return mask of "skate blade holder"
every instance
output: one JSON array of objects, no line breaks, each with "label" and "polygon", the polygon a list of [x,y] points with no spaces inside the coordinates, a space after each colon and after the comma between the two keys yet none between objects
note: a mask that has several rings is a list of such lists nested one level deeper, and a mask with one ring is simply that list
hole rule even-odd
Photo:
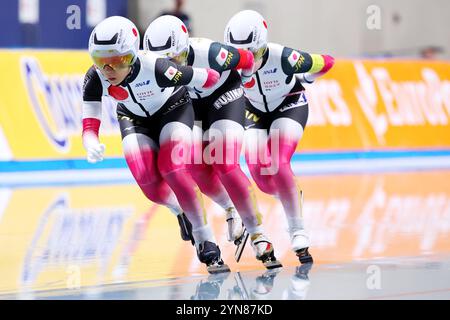
[{"label": "skate blade holder", "polygon": [[299,261],[303,264],[309,263],[313,263],[313,259],[311,255],[308,250],[308,248],[304,248],[296,251],[296,254],[299,259]]},{"label": "skate blade holder", "polygon": [[281,268],[283,267],[280,261],[275,259],[276,260],[268,260],[263,262],[264,266],[269,270]]},{"label": "skate blade holder", "polygon": [[207,266],[207,270],[210,274],[214,274],[227,273],[232,272],[227,264],[220,264],[222,265],[216,264],[212,264],[214,265]]},{"label": "skate blade holder", "polygon": [[280,261],[276,259],[275,254],[274,256],[273,250],[269,256],[267,256],[261,257],[261,260],[264,266],[269,270],[283,267]]}]

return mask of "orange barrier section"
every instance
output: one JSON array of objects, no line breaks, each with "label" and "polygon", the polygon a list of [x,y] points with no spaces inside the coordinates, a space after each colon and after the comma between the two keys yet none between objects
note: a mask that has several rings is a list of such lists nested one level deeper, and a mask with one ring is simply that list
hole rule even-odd
[{"label": "orange barrier section", "polygon": [[450,147],[450,63],[444,62],[388,60],[384,61],[338,60],[332,70],[320,80],[306,88],[310,104],[310,116],[307,129],[300,145],[302,149],[313,150],[321,149],[352,150],[383,148]]}]

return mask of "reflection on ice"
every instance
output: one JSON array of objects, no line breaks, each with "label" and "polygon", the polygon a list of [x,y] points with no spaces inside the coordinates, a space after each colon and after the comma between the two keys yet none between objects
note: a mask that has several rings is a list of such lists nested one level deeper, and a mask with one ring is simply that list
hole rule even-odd
[{"label": "reflection on ice", "polygon": [[[31,298],[45,291],[62,290],[70,296],[107,298],[115,295],[102,290],[107,286],[143,284],[143,289],[128,293],[128,297],[139,299],[309,299],[316,280],[312,284],[309,269],[304,265],[300,267],[298,259],[290,249],[290,243],[285,228],[285,217],[279,201],[260,192],[257,195],[266,231],[273,241],[277,257],[285,268],[267,272],[255,258],[250,248],[246,248],[239,263],[234,262],[235,246],[226,241],[226,226],[222,212],[210,200],[204,199],[208,221],[212,226],[224,259],[233,273],[208,278],[203,264],[199,263],[193,247],[180,239],[177,219],[164,208],[149,202],[133,184],[105,185],[58,186],[38,188],[1,188],[0,196],[0,295],[12,294],[19,298]],[[425,261],[431,256],[450,255],[450,190],[447,183],[450,179],[450,171],[426,171],[369,175],[311,176],[299,179],[305,194],[304,211],[305,223],[311,236],[311,252],[317,266],[371,261],[384,268],[383,261],[398,261],[402,257],[419,257]],[[160,280],[165,288],[154,295],[145,288],[145,284]],[[366,289],[365,269],[360,275],[362,285],[355,293]],[[440,271],[442,262],[438,258],[434,265]],[[198,281],[193,282],[192,277],[200,277]],[[190,279],[186,284],[179,279]],[[313,290],[313,298],[319,294]]]},{"label": "reflection on ice", "polygon": [[[229,272],[217,275],[212,275],[205,279],[201,280],[197,283],[195,293],[191,298],[193,300],[214,300],[218,299],[235,300],[259,300],[278,299],[301,300],[305,299],[310,285],[310,281],[308,275],[314,264],[309,263],[295,267],[293,274],[288,275],[289,271],[282,268],[267,270],[260,273],[243,273],[239,272],[233,273],[231,277]],[[285,277],[290,279],[289,283],[280,282],[277,289],[272,293],[278,273],[283,273]],[[224,284],[229,277],[231,279],[231,283]],[[225,291],[222,287],[226,287]]]}]

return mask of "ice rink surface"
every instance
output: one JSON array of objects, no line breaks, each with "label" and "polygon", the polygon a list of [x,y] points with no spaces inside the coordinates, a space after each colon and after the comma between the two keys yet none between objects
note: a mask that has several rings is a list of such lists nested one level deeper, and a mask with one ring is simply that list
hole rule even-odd
[{"label": "ice rink surface", "polygon": [[177,220],[169,211],[148,201],[132,181],[98,185],[79,182],[75,184],[37,182],[32,186],[0,186],[0,299],[306,299],[450,299],[450,170],[427,170],[423,171],[393,173],[308,175],[298,177],[305,195],[304,216],[312,241],[311,251],[315,264],[301,266],[290,248],[284,215],[279,201],[258,191],[257,195],[266,231],[273,242],[276,256],[284,264],[284,268],[268,271],[254,258],[250,245],[246,248],[239,264],[234,261],[234,245],[227,242],[225,216],[221,208],[205,197],[205,206],[224,260],[231,267],[231,274],[208,275],[203,265],[198,262],[192,246],[180,238]]}]

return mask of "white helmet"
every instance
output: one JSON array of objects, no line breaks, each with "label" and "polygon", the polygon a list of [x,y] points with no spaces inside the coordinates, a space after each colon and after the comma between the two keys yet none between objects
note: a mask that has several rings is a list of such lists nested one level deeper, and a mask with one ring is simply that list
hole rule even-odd
[{"label": "white helmet", "polygon": [[242,49],[247,49],[253,52],[256,60],[260,59],[263,55],[267,47],[267,24],[265,20],[258,12],[251,10],[245,10],[237,13],[230,19],[225,29],[224,36],[224,40],[227,45]]},{"label": "white helmet", "polygon": [[106,64],[110,64],[112,67],[121,65],[124,66],[133,64],[136,60],[139,48],[140,40],[139,32],[133,22],[121,16],[113,16],[107,18],[98,24],[91,33],[89,41],[89,52],[96,65],[101,68]]},{"label": "white helmet", "polygon": [[170,58],[179,64],[183,64],[186,62],[189,51],[189,35],[186,27],[182,21],[176,17],[171,15],[164,15],[154,20],[148,27],[144,36],[144,49]]}]

